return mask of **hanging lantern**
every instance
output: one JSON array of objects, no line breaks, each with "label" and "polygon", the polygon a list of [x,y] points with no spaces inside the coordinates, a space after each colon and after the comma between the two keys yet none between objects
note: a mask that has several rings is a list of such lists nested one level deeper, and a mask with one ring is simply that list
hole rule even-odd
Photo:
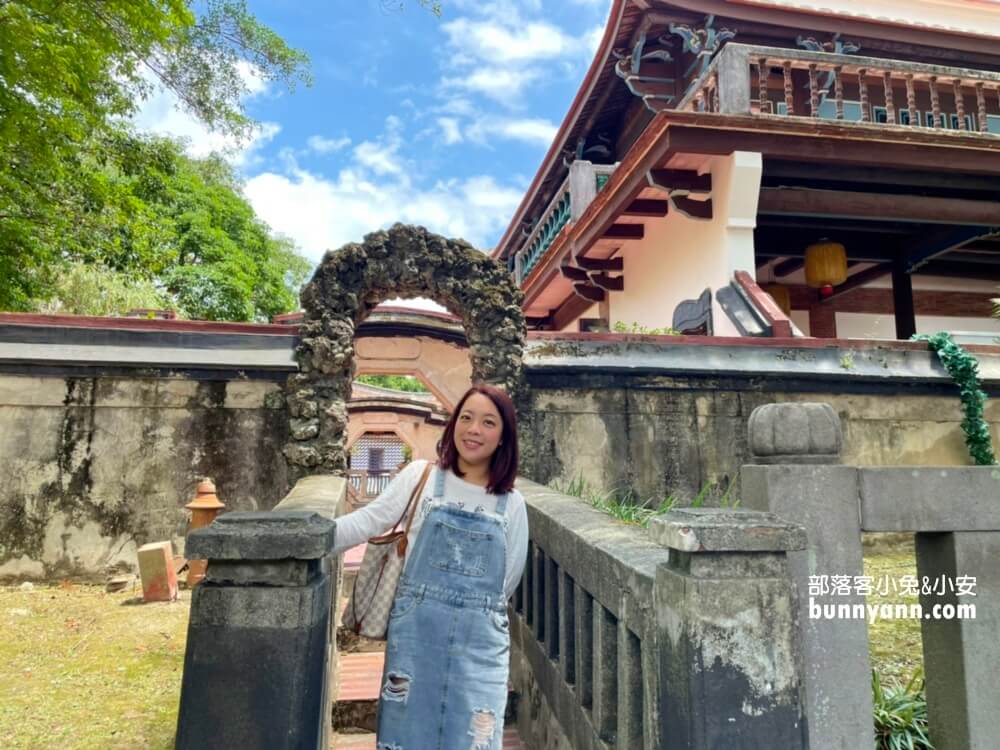
[{"label": "hanging lantern", "polygon": [[789,287],[778,284],[770,284],[762,287],[765,292],[769,294],[778,306],[786,316],[790,315],[791,309],[791,301]]},{"label": "hanging lantern", "polygon": [[808,246],[805,253],[805,272],[806,282],[809,287],[818,288],[823,297],[829,296],[833,291],[833,287],[843,283],[847,278],[847,261],[846,250],[842,244],[835,242],[825,240]]}]

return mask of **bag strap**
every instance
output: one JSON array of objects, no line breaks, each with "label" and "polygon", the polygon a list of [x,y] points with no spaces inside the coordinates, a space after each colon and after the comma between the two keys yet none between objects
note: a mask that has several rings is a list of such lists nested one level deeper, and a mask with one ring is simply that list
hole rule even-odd
[{"label": "bag strap", "polygon": [[[428,462],[424,469],[419,482],[412,492],[408,502],[399,518],[389,530],[383,534],[371,538],[368,542],[379,544],[394,542],[402,532],[399,531],[399,526],[410,511],[416,498],[418,498],[429,474],[430,470],[435,464]],[[408,521],[406,529],[409,530],[410,526]],[[412,521],[412,514],[410,518]]]},{"label": "bag strap", "polygon": [[405,530],[397,545],[397,550],[400,557],[406,556],[405,555],[408,544],[408,535],[415,515],[417,510],[415,503],[418,503],[431,469],[435,465],[429,461],[424,469],[420,480],[413,492],[404,515],[409,514],[408,516]]}]

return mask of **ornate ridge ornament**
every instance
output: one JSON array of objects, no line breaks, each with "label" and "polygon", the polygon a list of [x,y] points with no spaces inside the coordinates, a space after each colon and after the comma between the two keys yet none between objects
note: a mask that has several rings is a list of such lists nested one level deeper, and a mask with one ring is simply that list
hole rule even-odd
[{"label": "ornate ridge ornament", "polygon": [[[797,45],[809,51],[847,55],[855,53],[861,50],[860,43],[842,40],[840,32],[836,32],[828,41],[820,42],[814,37],[808,37],[798,36],[796,40]],[[835,75],[833,71],[828,70],[820,87],[820,97],[826,97],[834,83]],[[807,83],[804,88],[809,88]]]},{"label": "ornate ridge ornament", "polygon": [[807,50],[817,52],[825,52],[844,55],[856,53],[861,50],[861,45],[855,42],[842,40],[840,32],[836,32],[829,41],[820,42],[814,37],[808,37],[798,36],[796,40],[797,45]]},{"label": "ornate ridge ornament", "polygon": [[630,52],[620,49],[612,50],[612,54],[616,57],[615,72],[625,83],[631,93],[636,96],[642,98],[647,107],[654,111],[658,111],[649,105],[651,98],[671,103],[675,97],[668,94],[643,90],[646,85],[654,87],[673,84],[674,78],[660,76],[640,75],[640,69],[644,61],[657,61],[663,63],[674,61],[669,49],[674,43],[667,35],[658,36],[657,41],[663,47],[645,52],[647,38],[645,28],[638,35],[637,41]]},{"label": "ornate ridge ornament", "polygon": [[703,28],[693,28],[686,25],[670,23],[669,28],[669,34],[681,37],[684,43],[683,50],[695,55],[696,59],[684,74],[685,78],[691,76],[696,80],[708,67],[714,54],[719,50],[724,43],[735,38],[738,32],[729,28],[714,29],[715,15],[707,15]]}]

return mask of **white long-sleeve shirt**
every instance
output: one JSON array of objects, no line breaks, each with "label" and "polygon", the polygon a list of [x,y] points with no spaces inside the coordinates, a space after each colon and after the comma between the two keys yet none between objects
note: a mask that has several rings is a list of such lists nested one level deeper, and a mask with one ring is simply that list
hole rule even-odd
[{"label": "white long-sleeve shirt", "polygon": [[[338,554],[389,531],[401,516],[427,462],[423,460],[413,461],[397,475],[377,498],[364,507],[338,518],[333,552]],[[429,474],[419,501],[419,508],[408,534],[408,550],[414,550],[417,538],[428,510],[437,502],[457,506],[467,510],[496,515],[496,504],[499,496],[488,493],[485,488],[465,481],[451,471],[447,471],[443,499],[436,502],[432,497],[435,485],[435,474],[439,469],[435,467]],[[509,599],[520,581],[525,566],[528,544],[528,524],[524,498],[515,488],[508,495],[506,515],[508,519],[506,536],[507,550],[504,590]],[[407,554],[406,566],[412,556]],[[405,529],[405,519],[399,527]]]}]

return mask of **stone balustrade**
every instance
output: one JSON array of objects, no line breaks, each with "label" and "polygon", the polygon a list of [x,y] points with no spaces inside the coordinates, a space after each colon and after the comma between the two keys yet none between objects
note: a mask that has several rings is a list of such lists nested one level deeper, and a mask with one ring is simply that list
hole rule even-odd
[{"label": "stone balustrade", "polygon": [[[788,553],[797,594],[805,663],[806,709],[812,750],[830,750],[870,746],[873,737],[867,617],[825,617],[819,607],[829,603],[850,612],[866,605],[866,599],[852,588],[852,593],[826,598],[810,594],[810,576],[863,577],[862,532],[915,532],[917,575],[920,586],[921,625],[930,732],[936,750],[983,750],[997,746],[992,720],[1000,700],[1000,685],[993,676],[1000,654],[996,640],[1000,619],[1000,467],[860,467],[837,465],[841,442],[839,418],[827,404],[787,403],[759,406],[751,416],[749,441],[753,464],[742,467],[742,506],[772,512],[807,528],[808,549]],[[975,580],[975,596],[960,597],[952,586],[960,576]],[[975,606],[974,618],[943,617],[964,601]],[[879,605],[876,597],[867,605]]]},{"label": "stone balustrade", "polygon": [[805,748],[800,689],[797,613],[785,564],[785,551],[805,546],[804,532],[769,514],[708,509],[673,512],[654,520],[651,531],[619,523],[582,501],[522,479],[517,485],[527,500],[531,540],[526,573],[514,598],[512,680],[521,700],[517,713],[521,737],[533,737],[535,748],[584,750],[614,748],[713,747]]},{"label": "stone balustrade", "polygon": [[555,193],[517,252],[510,257],[511,269],[516,283],[520,285],[544,256],[562,230],[582,215],[615,170],[616,165],[595,164],[579,158],[570,164],[569,173]]},{"label": "stone balustrade", "polygon": [[[962,602],[952,586],[919,591],[931,738],[938,750],[986,750],[996,745],[991,723],[1000,695],[994,674],[998,653],[995,637],[1000,621],[1000,467],[853,467],[839,464],[844,439],[838,415],[827,404],[783,403],[758,407],[751,417],[748,443],[755,462],[742,467],[741,509],[681,509],[652,519],[649,530],[617,521],[585,502],[521,478],[517,484],[527,502],[530,532],[529,560],[511,608],[512,680],[519,733],[536,750],[649,750],[673,746],[697,750],[725,747],[830,750],[871,746],[872,705],[866,617],[818,617],[810,585],[814,576],[862,577],[862,531],[914,531],[918,576],[932,581],[974,579],[974,617],[946,618]],[[188,553],[208,560],[207,578],[193,593],[176,747],[327,748],[331,713],[330,675],[335,661],[335,561],[328,555],[335,531],[334,517],[349,480],[319,476],[302,479],[273,513],[229,513],[189,536]],[[836,605],[867,612],[865,597],[855,591],[837,598]]]},{"label": "stone balustrade", "polygon": [[336,666],[335,610],[338,561],[329,555],[335,535],[335,515],[346,494],[347,479],[329,476],[315,476],[302,479],[272,512],[235,512],[222,515],[213,524],[188,534],[187,554],[209,560],[205,580],[193,589],[176,740],[177,750],[202,750],[209,747],[272,750],[329,747],[332,692],[330,682]]},{"label": "stone balustrade", "polygon": [[731,114],[818,117],[835,120],[953,130],[990,136],[1000,134],[1000,73],[946,66],[803,49],[786,49],[730,42],[720,51],[704,74],[694,82],[676,109]]}]

